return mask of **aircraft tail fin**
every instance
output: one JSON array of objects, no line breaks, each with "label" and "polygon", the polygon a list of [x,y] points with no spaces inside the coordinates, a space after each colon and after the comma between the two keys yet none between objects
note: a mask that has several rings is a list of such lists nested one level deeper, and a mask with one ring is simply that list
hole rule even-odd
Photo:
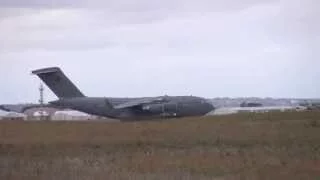
[{"label": "aircraft tail fin", "polygon": [[32,74],[34,74],[38,76],[55,94],[59,99],[64,98],[84,97],[85,97],[82,93],[68,78],[62,71],[59,67],[50,67],[52,68],[48,68],[40,69],[32,71]]}]

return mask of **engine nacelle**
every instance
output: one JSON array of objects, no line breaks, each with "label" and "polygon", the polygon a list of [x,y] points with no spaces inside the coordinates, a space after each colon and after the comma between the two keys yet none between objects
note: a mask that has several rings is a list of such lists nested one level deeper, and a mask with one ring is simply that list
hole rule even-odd
[{"label": "engine nacelle", "polygon": [[177,104],[169,103],[164,103],[162,104],[157,104],[145,105],[141,108],[145,111],[147,111],[151,113],[158,114],[168,115],[172,115],[176,116],[178,108],[177,110]]}]

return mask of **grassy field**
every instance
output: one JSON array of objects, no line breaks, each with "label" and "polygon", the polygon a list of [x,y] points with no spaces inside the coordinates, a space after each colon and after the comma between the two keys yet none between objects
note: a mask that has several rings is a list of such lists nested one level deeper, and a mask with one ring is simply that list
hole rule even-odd
[{"label": "grassy field", "polygon": [[73,180],[125,179],[137,180],[146,179],[151,180],[196,179],[217,179],[221,180],[244,179],[256,180],[273,179],[285,179],[320,180],[320,112],[296,112],[290,113],[244,114],[212,117],[192,118],[152,122],[113,123],[97,122],[10,122],[6,121],[0,122],[0,179],[7,180]]}]

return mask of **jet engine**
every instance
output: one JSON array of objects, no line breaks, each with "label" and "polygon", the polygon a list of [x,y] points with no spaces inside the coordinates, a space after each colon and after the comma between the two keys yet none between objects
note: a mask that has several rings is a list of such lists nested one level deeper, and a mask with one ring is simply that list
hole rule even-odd
[{"label": "jet engine", "polygon": [[142,110],[147,111],[154,114],[159,114],[167,116],[167,115],[172,116],[176,116],[177,112],[177,104],[171,103],[165,103],[163,104],[154,104],[144,105],[142,108]]}]

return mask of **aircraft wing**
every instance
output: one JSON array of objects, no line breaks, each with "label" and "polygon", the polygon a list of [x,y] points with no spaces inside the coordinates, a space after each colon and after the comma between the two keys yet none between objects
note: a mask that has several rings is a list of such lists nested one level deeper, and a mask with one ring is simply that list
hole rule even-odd
[{"label": "aircraft wing", "polygon": [[7,112],[11,112],[24,113],[24,111],[25,111],[32,108],[47,107],[51,107],[51,105],[46,104],[42,105],[38,104],[2,104],[4,105],[0,105],[0,110],[7,111]]},{"label": "aircraft wing", "polygon": [[143,98],[135,100],[127,101],[129,102],[124,103],[114,106],[114,109],[120,109],[134,107],[143,105],[153,103],[158,103],[165,102],[168,100],[164,97],[154,97],[149,98]]}]

